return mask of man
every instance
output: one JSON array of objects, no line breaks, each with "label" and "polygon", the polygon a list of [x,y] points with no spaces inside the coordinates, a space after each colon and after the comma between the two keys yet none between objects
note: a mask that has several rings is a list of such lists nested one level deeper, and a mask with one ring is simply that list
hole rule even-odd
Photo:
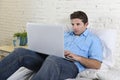
[{"label": "man", "polygon": [[60,57],[55,56],[51,56],[40,53],[34,52],[30,50],[19,48],[14,50],[10,55],[3,59],[0,63],[0,80],[5,80],[19,68],[22,66],[26,67],[27,68],[36,72],[36,75],[31,79],[34,80],[63,80],[69,78],[74,78],[77,76],[78,72],[80,72],[86,69],[86,68],[99,69],[101,65],[102,61],[102,46],[100,40],[87,29],[88,22],[88,18],[86,14],[84,12],[80,11],[76,11],[70,15],[71,22],[73,31],[69,32],[66,32],[64,35],[64,47],[65,51],[64,52],[66,57],[70,58],[70,60],[65,59]]}]

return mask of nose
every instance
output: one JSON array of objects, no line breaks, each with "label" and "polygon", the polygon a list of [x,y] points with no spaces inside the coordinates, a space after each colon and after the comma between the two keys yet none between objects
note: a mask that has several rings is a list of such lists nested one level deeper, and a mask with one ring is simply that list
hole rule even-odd
[{"label": "nose", "polygon": [[77,25],[73,25],[73,29],[76,29],[77,27]]}]

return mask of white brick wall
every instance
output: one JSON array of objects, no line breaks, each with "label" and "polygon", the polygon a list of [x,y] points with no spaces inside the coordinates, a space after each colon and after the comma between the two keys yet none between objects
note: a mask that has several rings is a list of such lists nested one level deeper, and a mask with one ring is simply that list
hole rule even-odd
[{"label": "white brick wall", "polygon": [[[0,0],[0,45],[7,45],[12,44],[12,37],[14,32],[22,31],[25,27],[27,22],[33,22],[52,23],[60,23],[68,25],[69,21],[69,14],[77,10],[82,10],[88,14],[89,18],[89,22],[91,27],[102,28],[108,28],[117,29],[119,35],[120,33],[120,15],[119,17],[120,11],[120,0]],[[115,55],[120,57],[120,37],[118,34],[117,38],[116,48],[117,50]],[[120,63],[120,61],[120,60],[116,60],[119,61],[119,62],[116,63]]]}]

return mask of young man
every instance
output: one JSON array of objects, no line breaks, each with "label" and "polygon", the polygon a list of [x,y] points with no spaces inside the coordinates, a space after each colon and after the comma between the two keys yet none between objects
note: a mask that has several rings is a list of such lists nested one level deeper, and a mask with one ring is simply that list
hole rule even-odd
[{"label": "young man", "polygon": [[27,68],[36,72],[36,75],[31,79],[34,80],[63,80],[69,78],[74,78],[77,76],[78,72],[80,72],[86,69],[86,68],[99,69],[101,65],[102,61],[102,46],[100,40],[87,29],[88,22],[88,18],[86,14],[84,12],[80,11],[76,11],[70,15],[71,22],[73,31],[69,32],[66,32],[64,35],[64,47],[65,51],[64,52],[66,57],[72,58],[73,59],[69,60],[59,57],[55,56],[51,56],[42,54],[25,49],[19,48],[14,50],[10,55],[3,59],[0,63],[0,80],[5,80],[18,69],[22,66],[26,67]]}]

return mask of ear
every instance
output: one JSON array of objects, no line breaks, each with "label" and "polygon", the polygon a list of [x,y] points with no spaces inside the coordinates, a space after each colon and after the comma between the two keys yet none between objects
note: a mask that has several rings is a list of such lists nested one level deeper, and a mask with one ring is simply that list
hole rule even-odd
[{"label": "ear", "polygon": [[86,29],[87,27],[89,23],[88,22],[86,23],[85,24]]}]

